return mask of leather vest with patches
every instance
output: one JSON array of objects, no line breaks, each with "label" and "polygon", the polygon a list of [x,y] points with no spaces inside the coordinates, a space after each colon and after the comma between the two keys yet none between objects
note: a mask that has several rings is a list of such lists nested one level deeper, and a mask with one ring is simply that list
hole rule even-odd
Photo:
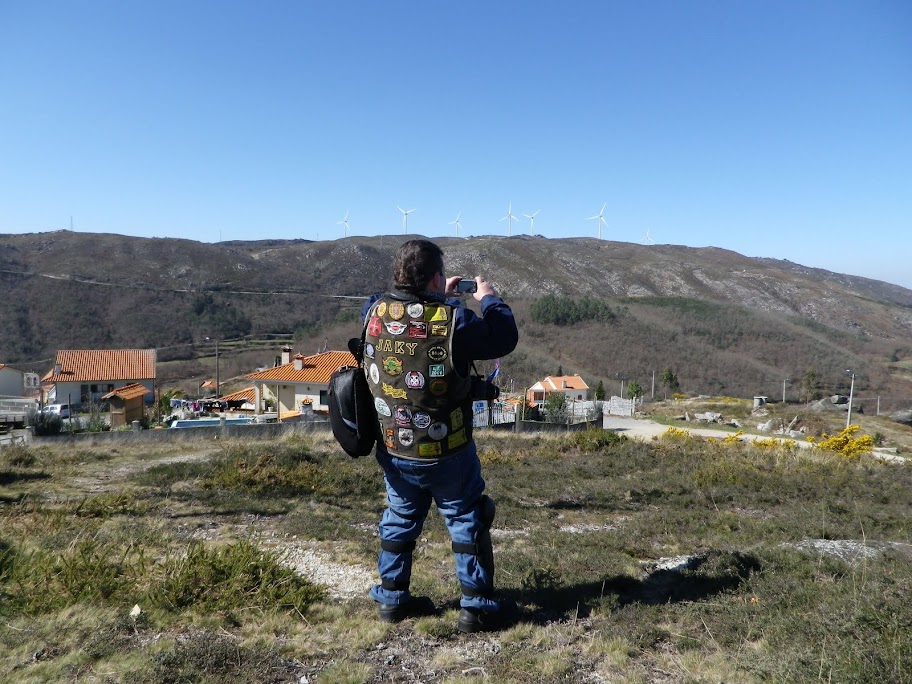
[{"label": "leather vest with patches", "polygon": [[471,441],[472,421],[470,378],[459,375],[453,363],[454,307],[442,302],[419,300],[416,296],[386,294],[371,306],[366,322],[364,369],[374,399],[385,449],[393,455],[416,460],[438,460],[462,449]]}]

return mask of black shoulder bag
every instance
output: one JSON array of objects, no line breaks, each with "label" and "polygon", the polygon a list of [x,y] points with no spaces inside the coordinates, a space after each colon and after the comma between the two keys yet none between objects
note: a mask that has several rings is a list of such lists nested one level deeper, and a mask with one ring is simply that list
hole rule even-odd
[{"label": "black shoulder bag", "polygon": [[363,351],[366,328],[366,322],[360,338],[350,338],[348,345],[357,362],[356,366],[342,366],[333,373],[329,381],[328,394],[328,404],[331,428],[335,438],[346,453],[354,458],[371,454],[378,439],[378,421],[373,397],[363,370]]}]

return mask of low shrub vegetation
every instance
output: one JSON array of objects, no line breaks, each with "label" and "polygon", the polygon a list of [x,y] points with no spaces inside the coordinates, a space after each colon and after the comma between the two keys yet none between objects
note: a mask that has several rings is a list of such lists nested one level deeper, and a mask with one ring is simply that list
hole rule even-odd
[{"label": "low shrub vegetation", "polygon": [[[9,473],[42,472],[44,479],[15,480],[23,497],[0,502],[0,681],[16,684],[37,681],[126,682],[365,682],[398,681],[583,682],[896,682],[912,680],[912,559],[909,496],[912,468],[830,450],[733,439],[712,443],[671,428],[662,438],[646,443],[599,430],[530,435],[480,431],[477,436],[488,491],[498,504],[493,530],[499,592],[521,606],[521,622],[499,635],[460,635],[454,627],[459,602],[448,535],[440,516],[431,511],[415,550],[412,590],[433,600],[437,613],[391,626],[378,621],[365,582],[339,597],[348,569],[373,574],[377,555],[376,525],[386,497],[379,469],[372,459],[350,459],[325,438],[206,444],[190,455],[125,446],[115,453],[87,446],[79,453],[12,448],[0,454]],[[856,549],[854,554],[829,554],[826,547]],[[309,576],[322,563],[318,579]]]}]

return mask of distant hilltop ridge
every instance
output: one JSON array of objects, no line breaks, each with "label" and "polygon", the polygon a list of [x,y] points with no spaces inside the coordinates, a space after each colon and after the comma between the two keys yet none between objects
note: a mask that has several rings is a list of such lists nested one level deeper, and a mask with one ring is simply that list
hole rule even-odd
[{"label": "distant hilltop ridge", "polygon": [[[351,334],[361,297],[389,287],[391,258],[399,244],[417,235],[357,236],[329,241],[261,240],[206,243],[191,240],[58,231],[0,237],[0,363],[49,358],[59,348],[159,348],[160,357],[209,337],[231,338],[304,331],[340,345]],[[747,338],[787,329],[803,341],[784,346],[768,359],[752,359],[771,376],[799,373],[808,365],[828,363],[825,350],[839,350],[840,373],[851,366],[854,357],[900,364],[912,356],[912,290],[867,278],[834,273],[784,260],[747,257],[725,249],[625,243],[591,238],[565,238],[476,236],[467,238],[432,237],[445,251],[448,274],[484,275],[515,308],[527,345],[522,368],[554,374],[550,361],[567,358],[564,368],[601,373],[598,361],[561,344],[571,332],[538,325],[528,315],[530,303],[546,295],[605,300],[612,309],[631,311],[629,319],[619,319],[608,332],[630,329],[630,341],[617,342],[607,358],[640,366],[660,364],[664,346],[657,340],[654,352],[634,354],[637,336],[658,330],[677,346],[702,343],[728,354]],[[743,329],[690,331],[687,302],[704,302],[721,308],[714,318],[729,320],[766,317]],[[728,387],[725,377],[715,383]]]}]

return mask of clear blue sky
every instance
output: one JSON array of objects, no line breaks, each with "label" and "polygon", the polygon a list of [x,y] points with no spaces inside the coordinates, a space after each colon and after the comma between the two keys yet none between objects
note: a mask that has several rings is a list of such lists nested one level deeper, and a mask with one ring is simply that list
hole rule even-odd
[{"label": "clear blue sky", "polygon": [[912,286],[912,1],[762,0],[611,2],[313,2],[0,0],[0,233],[41,232],[72,227],[78,231],[195,239],[340,238],[347,210],[353,236],[402,233],[399,207],[413,209],[408,232],[434,236],[454,233],[450,223],[461,210],[462,235],[507,234],[507,204],[520,219],[513,233],[530,230],[522,214],[540,210],[534,229],[546,237],[597,235],[596,221],[586,221],[606,203],[604,239],[664,243],[728,248],[750,256],[767,256]]}]

